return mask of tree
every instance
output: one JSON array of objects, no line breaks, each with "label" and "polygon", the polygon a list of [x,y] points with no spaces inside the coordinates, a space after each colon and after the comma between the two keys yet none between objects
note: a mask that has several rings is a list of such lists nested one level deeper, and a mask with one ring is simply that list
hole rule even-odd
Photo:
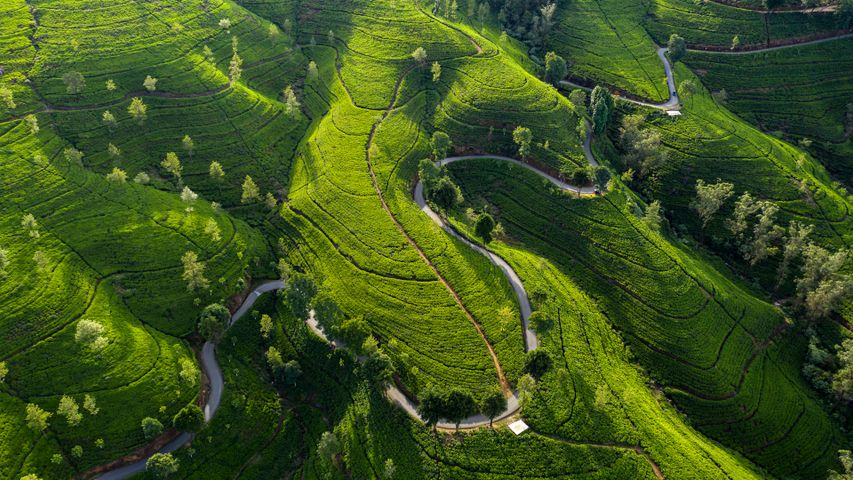
[{"label": "tree", "polygon": [[69,426],[77,426],[82,419],[82,415],[79,411],[79,406],[73,398],[66,395],[63,395],[60,400],[57,410],[58,415],[65,417],[66,421]]},{"label": "tree", "polygon": [[146,461],[146,471],[151,473],[155,478],[164,479],[177,472],[179,468],[179,461],[170,453],[155,453]]},{"label": "tree", "polygon": [[175,152],[168,152],[165,157],[161,164],[165,171],[175,177],[180,185],[182,177],[182,166],[180,160]]},{"label": "tree", "polygon": [[269,27],[268,28],[268,34],[269,38],[273,41],[277,39],[280,33],[278,28],[274,23],[270,23]]},{"label": "tree", "polygon": [[68,147],[63,150],[64,158],[70,163],[76,164],[78,165],[82,165],[83,152],[73,147]]},{"label": "tree", "polygon": [[575,89],[570,92],[569,97],[570,102],[575,106],[576,111],[581,112],[587,111],[586,110],[587,93],[580,89]]},{"label": "tree", "polygon": [[117,88],[117,86],[113,79],[107,79],[105,83],[105,87],[107,91],[111,92],[115,91]]},{"label": "tree", "polygon": [[5,104],[7,109],[10,110],[15,109],[17,105],[16,104],[12,90],[5,86],[0,86],[0,100]]},{"label": "tree", "polygon": [[0,280],[4,280],[8,276],[7,269],[10,263],[9,258],[9,254],[6,249],[0,248]]},{"label": "tree", "polygon": [[732,39],[731,45],[730,49],[734,51],[738,49],[741,43],[739,36],[740,35],[735,35]]},{"label": "tree", "polygon": [[752,197],[749,192],[744,192],[737,200],[732,217],[725,222],[731,234],[742,244],[744,240],[744,233],[748,230],[750,217],[761,209],[761,202]]},{"label": "tree", "polygon": [[701,224],[705,228],[714,215],[734,193],[734,185],[729,183],[718,180],[716,184],[706,184],[703,179],[699,179],[696,184],[696,196],[690,205],[698,214],[703,223]]},{"label": "tree", "polygon": [[66,85],[67,93],[75,95],[81,93],[85,86],[85,79],[81,73],[74,71],[65,73],[63,76],[63,81]]},{"label": "tree", "polygon": [[191,161],[194,151],[194,142],[192,138],[188,135],[184,135],[182,139],[182,145],[183,149],[187,152]]},{"label": "tree", "polygon": [[475,234],[482,239],[484,243],[489,243],[492,239],[491,235],[496,225],[496,223],[491,215],[485,212],[479,215],[475,224]]},{"label": "tree", "polygon": [[[379,387],[380,389],[384,389],[392,379],[394,372],[393,364],[389,356],[380,350],[377,349],[369,354],[360,368],[363,377]],[[372,339],[374,337],[367,337]]]},{"label": "tree", "polygon": [[203,426],[205,422],[204,412],[195,404],[184,406],[173,418],[172,423],[175,429],[184,432],[189,432],[194,433],[199,431]]},{"label": "tree", "polygon": [[[838,458],[843,468],[843,472],[839,473],[834,470],[830,470],[827,480],[853,480],[853,457],[850,450],[838,450]],[[852,5],[853,5],[853,2],[847,2]]]},{"label": "tree", "polygon": [[596,166],[591,166],[591,174],[590,176],[598,192],[603,192],[607,191],[609,182],[611,178],[610,170],[603,166],[600,165]]},{"label": "tree", "polygon": [[89,394],[85,394],[84,398],[83,407],[89,414],[93,416],[99,414],[99,409],[97,405],[95,397]]},{"label": "tree", "polygon": [[488,0],[487,0],[480,3],[478,10],[478,19],[481,24],[485,22],[488,17],[490,13],[490,6]]},{"label": "tree", "polygon": [[307,79],[310,80],[315,80],[319,77],[319,72],[317,64],[313,60],[309,62],[307,70]]},{"label": "tree", "polygon": [[26,405],[26,425],[32,430],[36,432],[42,432],[48,428],[48,421],[52,414],[44,410],[37,405],[31,403]]},{"label": "tree", "polygon": [[568,68],[566,60],[552,51],[547,53],[545,57],[545,81],[555,86],[558,86],[560,82],[565,78],[568,73]]},{"label": "tree", "polygon": [[200,374],[199,370],[191,359],[187,358],[181,358],[180,363],[181,369],[179,373],[180,379],[189,386],[195,386],[198,381]]},{"label": "tree", "polygon": [[656,200],[647,206],[643,220],[649,229],[656,232],[660,231],[662,220],[662,209],[660,201]]},{"label": "tree", "polygon": [[341,451],[341,445],[336,435],[332,432],[327,431],[322,434],[317,447],[318,455],[325,460],[332,461]]},{"label": "tree", "polygon": [[218,23],[219,27],[223,29],[224,30],[229,30],[231,27],[231,22],[229,18],[221,18]]},{"label": "tree", "polygon": [[431,200],[443,210],[448,211],[454,208],[464,200],[460,189],[448,176],[442,176],[428,193]]},{"label": "tree", "polygon": [[597,134],[603,134],[606,130],[612,117],[612,113],[614,108],[614,101],[610,92],[600,86],[596,86],[592,91],[590,103],[590,113],[592,117],[593,125],[593,131]]},{"label": "tree", "polygon": [[442,417],[444,404],[442,396],[435,388],[430,388],[421,396],[417,411],[418,414],[427,426],[432,426],[434,431],[438,422]]},{"label": "tree", "polygon": [[396,467],[394,462],[392,458],[387,458],[384,464],[383,469],[383,478],[386,480],[393,480],[396,474]]},{"label": "tree", "polygon": [[231,84],[236,83],[240,80],[242,73],[242,65],[243,61],[236,51],[232,55],[228,71]]},{"label": "tree", "polygon": [[412,52],[411,56],[419,67],[425,66],[427,61],[427,53],[423,47],[418,47]]},{"label": "tree", "polygon": [[680,36],[673,33],[670,37],[667,45],[670,58],[673,62],[676,62],[683,58],[687,51],[685,39]]},{"label": "tree", "polygon": [[828,315],[835,307],[853,288],[850,278],[840,272],[848,260],[848,251],[842,250],[832,253],[818,245],[810,244],[805,248],[803,253],[804,261],[801,270],[801,276],[796,280],[797,302],[804,306],[807,314],[810,318],[819,318]]},{"label": "tree", "polygon": [[661,135],[658,130],[641,128],[646,120],[643,114],[625,115],[620,130],[620,146],[624,152],[624,157],[627,164],[638,169],[641,177],[645,177],[662,166],[668,157],[665,151],[661,146]]},{"label": "tree", "polygon": [[794,260],[802,255],[805,248],[808,244],[808,238],[814,230],[814,225],[805,225],[796,221],[791,221],[788,227],[786,239],[783,251],[783,258],[779,265],[777,273],[778,278],[776,288],[778,289],[787,277],[789,273],[790,266]]},{"label": "tree", "polygon": [[291,277],[285,291],[285,297],[292,313],[298,319],[304,319],[308,318],[311,303],[317,293],[317,287],[313,280],[306,274],[294,273]]},{"label": "tree", "polygon": [[466,418],[477,413],[477,405],[473,397],[468,393],[453,388],[444,398],[444,417],[455,424],[457,431],[461,422]]},{"label": "tree", "polygon": [[251,202],[260,200],[260,191],[257,185],[249,175],[246,175],[242,187],[241,203],[246,204]]},{"label": "tree", "polygon": [[33,260],[36,266],[36,269],[41,273],[45,273],[49,265],[49,261],[47,255],[41,250],[37,250],[33,256]]},{"label": "tree", "polygon": [[144,172],[139,172],[134,178],[134,183],[141,184],[147,184],[150,182],[150,178],[148,174]]},{"label": "tree", "polygon": [[35,115],[29,113],[24,119],[28,125],[30,129],[31,134],[36,135],[40,130],[38,119]]},{"label": "tree", "polygon": [[221,231],[216,220],[212,219],[208,219],[205,225],[204,232],[207,236],[209,236],[212,242],[217,242],[221,240]]},{"label": "tree", "polygon": [[314,319],[315,318],[319,326],[325,333],[330,334],[340,327],[343,316],[343,312],[330,294],[326,291],[321,291],[313,300]]},{"label": "tree", "polygon": [[300,110],[301,105],[291,85],[284,89],[283,93],[283,97],[285,105],[285,112],[288,116],[295,117]]},{"label": "tree", "polygon": [[525,363],[522,372],[531,375],[538,381],[551,367],[553,363],[552,359],[546,351],[542,349],[528,351],[525,357]]},{"label": "tree", "polygon": [[38,223],[33,214],[28,213],[23,215],[22,219],[21,224],[27,234],[32,238],[39,238],[40,236]]},{"label": "tree", "polygon": [[20,480],[40,480],[42,479],[35,474],[28,474],[20,478]]},{"label": "tree", "polygon": [[765,201],[760,202],[761,210],[756,224],[753,229],[753,236],[748,246],[744,246],[744,258],[753,266],[760,261],[776,253],[778,249],[774,244],[783,236],[784,230],[775,224],[775,216],[778,211],[778,207],[770,202]]},{"label": "tree", "polygon": [[532,134],[531,130],[529,128],[518,126],[513,132],[513,141],[519,146],[518,153],[523,159],[527,158],[531,152]]},{"label": "tree", "polygon": [[678,93],[683,99],[687,99],[692,97],[698,90],[696,83],[692,80],[688,79],[681,82],[678,87]]},{"label": "tree", "polygon": [[103,112],[102,117],[102,123],[106,126],[111,130],[115,128],[117,124],[117,121],[114,115],[108,110]]},{"label": "tree", "polygon": [[205,263],[199,261],[196,253],[188,250],[182,257],[183,270],[182,278],[187,284],[189,291],[193,292],[197,290],[203,290],[208,288],[209,284],[208,280],[204,276]]},{"label": "tree", "polygon": [[842,399],[846,401],[853,401],[853,339],[845,339],[842,344],[837,347],[838,351],[836,356],[839,368],[833,376],[832,387],[834,392]]},{"label": "tree", "polygon": [[525,374],[520,377],[518,382],[519,400],[520,405],[523,407],[529,402],[535,392],[537,384],[536,380],[531,374]]},{"label": "tree", "polygon": [[76,445],[71,448],[71,455],[76,458],[78,459],[82,458],[83,454],[83,449],[81,445]]},{"label": "tree", "polygon": [[264,203],[271,211],[275,211],[278,205],[278,202],[274,195],[270,192],[267,192],[264,197]]},{"label": "tree", "polygon": [[442,69],[441,64],[437,61],[432,63],[431,70],[432,76],[432,80],[434,83],[439,81],[441,77]]},{"label": "tree", "polygon": [[80,344],[95,351],[99,351],[106,347],[108,340],[104,333],[104,326],[99,322],[83,318],[77,324],[75,332],[75,341]]},{"label": "tree", "polygon": [[284,366],[284,362],[278,349],[271,345],[265,354],[268,365],[273,372],[275,377],[278,377],[282,373]]},{"label": "tree", "polygon": [[111,143],[109,143],[107,148],[110,158],[114,161],[118,160],[120,157],[122,152],[121,151],[117,146]]},{"label": "tree", "polygon": [[224,306],[220,304],[211,304],[203,309],[199,317],[198,328],[199,333],[207,340],[217,344],[220,341],[228,326],[231,316],[229,310]]},{"label": "tree", "polygon": [[128,112],[134,120],[136,120],[139,125],[143,124],[147,118],[147,107],[140,97],[133,97],[128,108]]},{"label": "tree", "polygon": [[152,440],[157,437],[161,434],[163,430],[163,426],[161,422],[154,418],[150,417],[146,417],[141,421],[141,425],[145,439],[148,440]]},{"label": "tree", "polygon": [[187,205],[185,210],[188,214],[194,210],[193,204],[198,200],[198,195],[194,192],[188,187],[184,186],[180,196],[181,200]]},{"label": "tree", "polygon": [[282,371],[282,378],[284,382],[288,385],[295,385],[297,380],[302,376],[303,372],[299,363],[295,360],[290,360],[284,364]]},{"label": "tree", "polygon": [[143,82],[143,86],[148,92],[152,92],[156,90],[156,85],[158,81],[158,79],[153,77],[149,75],[147,75]]},{"label": "tree", "polygon": [[432,136],[430,142],[434,158],[437,162],[447,157],[447,153],[453,146],[451,139],[446,133],[439,131],[435,131]]},{"label": "tree", "polygon": [[220,181],[224,178],[225,173],[221,165],[218,161],[211,161],[209,168],[209,175],[213,180]]},{"label": "tree", "polygon": [[491,428],[494,418],[503,413],[507,408],[507,400],[503,393],[498,389],[494,389],[483,397],[481,404],[481,409],[484,415],[489,418]]},{"label": "tree", "polygon": [[259,324],[259,328],[262,338],[266,340],[269,339],[271,333],[273,328],[273,323],[271,318],[268,314],[264,314],[260,317]]},{"label": "tree", "polygon": [[107,174],[105,178],[109,181],[115,183],[122,184],[126,183],[127,179],[127,173],[123,170],[115,166],[111,172],[111,173]]}]

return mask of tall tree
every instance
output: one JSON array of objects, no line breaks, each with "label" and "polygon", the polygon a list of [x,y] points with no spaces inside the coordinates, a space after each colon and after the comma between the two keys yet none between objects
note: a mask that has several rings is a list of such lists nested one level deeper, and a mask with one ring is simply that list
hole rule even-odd
[{"label": "tall tree", "polygon": [[734,185],[729,183],[718,180],[716,184],[706,184],[704,180],[699,179],[696,184],[696,196],[690,205],[699,215],[704,229],[709,222],[730,197],[734,194]]},{"label": "tall tree", "polygon": [[143,82],[143,87],[149,92],[153,92],[156,90],[156,86],[158,81],[158,79],[151,76],[152,75],[147,75]]},{"label": "tall tree", "polygon": [[199,431],[203,426],[205,422],[204,412],[194,403],[183,408],[174,416],[172,421],[173,427],[179,431],[195,433]]},{"label": "tall tree", "polygon": [[660,231],[662,220],[662,209],[660,201],[656,200],[647,206],[643,220],[649,229],[655,231]]},{"label": "tall tree", "polygon": [[418,66],[422,68],[426,65],[428,56],[426,50],[422,47],[417,47],[412,53],[411,55],[414,60]]},{"label": "tall tree", "polygon": [[431,138],[431,145],[434,158],[437,162],[447,157],[448,152],[453,146],[451,139],[447,134],[441,131],[435,131]]},{"label": "tall tree", "polygon": [[685,39],[677,34],[673,33],[669,38],[667,46],[670,58],[674,62],[678,61],[683,58],[687,51]]},{"label": "tall tree", "polygon": [[434,388],[430,388],[421,396],[419,405],[417,410],[418,414],[427,426],[431,426],[435,432],[437,424],[442,417],[444,406],[442,395]]},{"label": "tall tree", "polygon": [[243,62],[241,58],[235,50],[232,56],[231,60],[229,64],[228,73],[231,84],[238,83],[242,75],[242,66]]},{"label": "tall tree", "polygon": [[493,420],[507,409],[507,399],[499,389],[494,389],[484,396],[481,402],[481,409],[483,413],[490,421],[489,425],[492,426]]},{"label": "tall tree", "polygon": [[26,425],[32,430],[36,432],[42,432],[46,430],[48,426],[48,421],[52,414],[44,410],[37,405],[30,403],[26,407]]},{"label": "tall tree", "polygon": [[79,411],[79,407],[77,403],[73,398],[66,395],[63,395],[60,400],[57,410],[58,415],[65,417],[68,426],[78,426],[82,419],[82,415]]},{"label": "tall tree", "polygon": [[796,221],[791,221],[788,227],[786,239],[783,251],[783,258],[779,265],[777,276],[778,278],[776,288],[780,287],[789,274],[789,270],[792,263],[801,256],[805,248],[808,244],[808,238],[814,230],[814,225],[806,225]]},{"label": "tall tree", "polygon": [[204,308],[199,317],[198,328],[199,333],[207,340],[217,344],[220,341],[226,330],[231,317],[229,310],[221,304],[211,304]]},{"label": "tall tree", "polygon": [[285,291],[285,296],[288,304],[294,316],[299,319],[307,319],[312,302],[318,291],[315,282],[307,274],[295,273],[290,276],[290,280]]},{"label": "tall tree", "polygon": [[150,473],[154,478],[161,479],[165,479],[178,471],[179,467],[179,461],[170,453],[155,453],[146,461],[146,471]]},{"label": "tall tree", "polygon": [[532,133],[530,129],[526,127],[518,126],[513,132],[513,140],[519,146],[518,153],[524,160],[530,155],[531,151],[532,138]]},{"label": "tall tree", "polygon": [[182,181],[182,166],[180,160],[175,152],[168,152],[165,157],[161,164],[164,170],[170,174],[175,177],[179,184],[180,185]]},{"label": "tall tree", "polygon": [[565,78],[568,73],[568,66],[566,60],[552,51],[547,53],[545,57],[545,80],[555,86],[558,86],[561,81]]},{"label": "tall tree", "polygon": [[241,203],[246,204],[251,202],[260,200],[260,191],[257,185],[254,181],[251,176],[247,175],[246,174],[242,187]]},{"label": "tall tree", "polygon": [[804,250],[804,260],[800,277],[796,279],[796,286],[798,303],[804,306],[808,316],[812,318],[819,318],[828,315],[835,307],[853,288],[850,277],[841,272],[848,259],[848,251],[842,250],[832,253],[818,245],[810,244]]},{"label": "tall tree", "polygon": [[477,413],[477,405],[473,397],[468,393],[457,389],[453,389],[446,394],[444,401],[444,416],[456,425],[457,431],[460,424],[464,419]]},{"label": "tall tree", "polygon": [[590,103],[590,112],[593,123],[593,131],[597,134],[603,134],[606,130],[612,117],[614,106],[614,101],[612,95],[604,88],[600,86],[596,86],[592,91]]},{"label": "tall tree", "polygon": [[152,440],[160,435],[163,431],[163,427],[162,423],[158,420],[154,418],[150,417],[145,417],[141,422],[141,426],[145,440]]},{"label": "tall tree", "polygon": [[106,347],[108,343],[108,338],[104,335],[105,330],[104,326],[100,323],[96,321],[83,318],[77,324],[75,332],[75,341],[80,344],[95,351],[99,351]]},{"label": "tall tree", "polygon": [[295,117],[299,113],[301,105],[297,98],[292,86],[287,86],[283,92],[283,97],[285,105],[285,112],[288,116]]},{"label": "tall tree", "polygon": [[128,112],[134,120],[136,120],[139,125],[143,124],[147,118],[147,107],[141,98],[137,97],[133,97],[128,108]]},{"label": "tall tree", "polygon": [[204,276],[205,264],[198,260],[197,253],[188,250],[182,257],[183,270],[182,278],[187,284],[188,290],[192,292],[199,290],[205,290],[209,287],[209,282]]},{"label": "tall tree", "polygon": [[475,226],[475,234],[482,239],[484,243],[490,243],[492,239],[492,233],[496,225],[496,223],[493,218],[489,213],[484,212],[478,216]]}]

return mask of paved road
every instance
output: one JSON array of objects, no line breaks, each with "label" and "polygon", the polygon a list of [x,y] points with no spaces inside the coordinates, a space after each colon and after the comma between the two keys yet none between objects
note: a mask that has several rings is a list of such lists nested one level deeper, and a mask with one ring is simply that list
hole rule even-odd
[{"label": "paved road", "polygon": [[[205,421],[209,422],[215,414],[220,404],[224,385],[222,374],[215,355],[215,344],[207,341],[202,348],[201,365],[210,382],[210,390],[207,402],[204,408]],[[264,282],[251,292],[231,318],[229,322],[229,327],[250,311],[259,297],[265,293],[284,288],[284,282],[280,280]],[[96,477],[99,480],[123,480],[144,471],[149,456],[136,462],[108,472]],[[172,452],[192,441],[193,435],[185,432],[181,434],[161,449],[158,453],[167,453]]]},{"label": "paved road", "polygon": [[790,48],[819,44],[844,39],[853,38],[853,33],[852,33],[796,43],[775,46],[752,50],[726,51],[707,50],[695,49],[689,49],[689,51],[708,54],[731,55],[749,55]]},{"label": "paved road", "polygon": [[[660,47],[657,51],[658,56],[663,64],[667,80],[667,85],[669,92],[669,99],[663,103],[654,103],[632,99],[625,97],[618,97],[621,99],[628,102],[657,109],[666,110],[679,109],[679,100],[675,81],[671,64],[666,55],[668,49],[665,47]],[[568,86],[578,88],[585,90],[591,90],[590,88],[565,80],[559,83],[564,86]]]}]

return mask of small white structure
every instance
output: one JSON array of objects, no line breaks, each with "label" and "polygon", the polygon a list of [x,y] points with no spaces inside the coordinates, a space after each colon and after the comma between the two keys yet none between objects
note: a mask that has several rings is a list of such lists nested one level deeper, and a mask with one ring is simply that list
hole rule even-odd
[{"label": "small white structure", "polygon": [[519,435],[529,429],[529,427],[523,420],[519,420],[508,425],[510,429],[515,435]]},{"label": "small white structure", "polygon": [[682,115],[680,111],[678,110],[667,110],[666,113],[668,116],[673,117],[681,116]]}]

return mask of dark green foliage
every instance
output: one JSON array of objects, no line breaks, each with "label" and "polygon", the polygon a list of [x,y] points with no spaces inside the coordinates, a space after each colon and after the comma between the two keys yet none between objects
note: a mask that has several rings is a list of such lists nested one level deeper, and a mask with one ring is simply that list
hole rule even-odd
[{"label": "dark green foliage", "polygon": [[430,192],[430,199],[441,208],[446,211],[452,209],[462,202],[463,198],[460,190],[448,176],[442,176],[436,183],[434,187]]},{"label": "dark green foliage", "polygon": [[431,146],[434,158],[437,161],[445,158],[452,147],[452,142],[449,136],[445,132],[437,131],[433,133],[431,140]]},{"label": "dark green foliage", "polygon": [[491,235],[496,225],[496,223],[491,215],[484,212],[478,216],[475,225],[475,234],[482,239],[484,243],[489,243],[492,239]]},{"label": "dark green foliage", "polygon": [[298,379],[302,376],[303,372],[300,364],[295,360],[290,360],[284,364],[283,368],[280,369],[280,374],[281,380],[285,382],[288,385],[295,385]]},{"label": "dark green foliage", "polygon": [[147,417],[142,420],[141,425],[145,439],[151,440],[157,437],[161,434],[163,430],[163,426],[161,422],[154,418]]},{"label": "dark green foliage", "polygon": [[200,334],[206,339],[215,343],[219,342],[227,327],[231,315],[227,308],[220,304],[210,304],[202,312],[199,318],[198,329]]},{"label": "dark green foliage", "polygon": [[461,421],[466,418],[477,413],[478,407],[473,397],[469,393],[456,389],[452,389],[443,396],[443,417],[454,423],[458,426]]},{"label": "dark green foliage", "polygon": [[423,419],[427,426],[435,426],[442,417],[444,413],[444,404],[443,395],[434,388],[430,388],[421,396],[419,405],[418,406],[418,413]]},{"label": "dark green foliage", "polygon": [[559,85],[559,82],[565,78],[568,73],[568,68],[566,60],[553,52],[546,54],[545,80],[555,86]]},{"label": "dark green foliage", "polygon": [[481,410],[484,415],[490,419],[490,423],[497,416],[507,409],[507,400],[503,393],[499,390],[494,390],[486,394],[481,401]]},{"label": "dark green foliage", "polygon": [[360,367],[360,371],[363,377],[367,380],[381,388],[387,385],[393,377],[394,371],[393,364],[389,356],[380,350],[377,350],[370,353]]},{"label": "dark green foliage", "polygon": [[533,311],[528,320],[531,327],[534,331],[540,334],[547,333],[554,325],[554,320],[546,312],[540,311]]},{"label": "dark green foliage", "polygon": [[545,349],[537,349],[528,352],[525,358],[525,363],[523,372],[529,374],[538,380],[551,368],[553,361]]},{"label": "dark green foliage", "polygon": [[189,405],[180,410],[173,418],[172,424],[175,429],[185,432],[198,432],[204,424],[204,414],[198,406],[193,404],[194,405]]},{"label": "dark green foliage", "polygon": [[672,34],[670,37],[667,45],[669,53],[670,58],[673,62],[678,61],[683,58],[687,51],[686,44],[684,38],[676,34]]},{"label": "dark green foliage", "polygon": [[611,120],[613,113],[614,103],[611,93],[601,86],[596,86],[591,94],[590,107],[590,114],[592,118],[593,130],[596,134],[603,134],[606,130]]},{"label": "dark green foliage", "polygon": [[308,317],[311,303],[317,293],[317,287],[313,279],[309,275],[298,273],[294,273],[290,278],[286,290],[286,300],[292,312],[295,317],[304,319]]}]

